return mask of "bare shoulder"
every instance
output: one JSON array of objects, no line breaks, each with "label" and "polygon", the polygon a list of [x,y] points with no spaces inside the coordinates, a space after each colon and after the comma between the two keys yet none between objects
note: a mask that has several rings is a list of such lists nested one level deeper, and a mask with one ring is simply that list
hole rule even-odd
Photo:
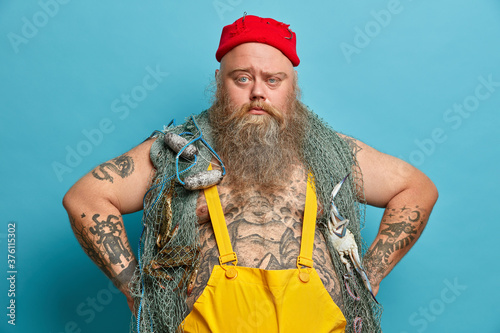
[{"label": "bare shoulder", "polygon": [[341,134],[339,134],[351,147],[363,176],[364,191],[366,202],[371,205],[379,207],[385,207],[392,197],[404,190],[416,187],[426,188],[430,191],[436,191],[434,184],[426,175],[416,168],[408,163],[400,159],[380,151],[357,139]]},{"label": "bare shoulder", "polygon": [[364,145],[364,144],[356,139],[341,133],[337,132],[337,135],[345,141],[351,149],[353,155],[357,157],[358,152],[360,152],[362,148],[360,145],[360,144]]},{"label": "bare shoulder", "polygon": [[73,185],[64,197],[63,204],[67,207],[74,203],[78,204],[87,197],[97,201],[101,200],[110,202],[119,209],[122,214],[130,213],[142,209],[142,199],[148,188],[150,179],[154,168],[150,158],[150,150],[155,139],[148,139],[125,153],[99,165],[85,175],[77,182]]}]

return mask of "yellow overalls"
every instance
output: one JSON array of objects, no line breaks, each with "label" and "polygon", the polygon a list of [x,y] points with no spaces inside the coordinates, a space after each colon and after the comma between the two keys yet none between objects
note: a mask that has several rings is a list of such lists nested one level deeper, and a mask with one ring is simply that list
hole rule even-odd
[{"label": "yellow overalls", "polygon": [[[317,208],[317,200],[310,175],[307,185],[300,254],[297,260],[297,269],[279,270],[266,270],[237,266],[237,257],[232,248],[216,185],[204,190],[215,237],[220,255],[219,259],[220,265],[216,265],[202,294],[195,303],[192,311],[181,324],[185,332],[214,332],[218,333],[261,332],[269,333],[280,332],[290,333],[299,332],[323,333],[328,332],[344,332],[346,322],[344,316],[323,285],[313,265],[312,257]],[[225,265],[230,262],[234,265]]]}]

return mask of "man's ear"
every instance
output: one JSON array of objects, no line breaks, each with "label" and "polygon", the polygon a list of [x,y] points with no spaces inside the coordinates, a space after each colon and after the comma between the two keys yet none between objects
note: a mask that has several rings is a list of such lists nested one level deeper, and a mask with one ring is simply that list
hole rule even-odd
[{"label": "man's ear", "polygon": [[216,69],[215,72],[215,79],[217,79],[217,76],[219,72],[219,69]]}]

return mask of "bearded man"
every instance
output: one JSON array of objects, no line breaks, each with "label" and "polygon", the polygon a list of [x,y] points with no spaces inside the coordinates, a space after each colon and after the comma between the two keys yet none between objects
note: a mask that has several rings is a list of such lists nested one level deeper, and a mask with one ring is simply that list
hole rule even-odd
[{"label": "bearded man", "polygon": [[[68,212],[73,230],[84,250],[125,295],[137,321],[137,330],[141,332],[366,332],[380,331],[380,308],[375,299],[380,283],[408,251],[422,233],[437,198],[436,188],[425,175],[405,162],[377,151],[361,142],[333,131],[300,102],[295,68],[300,62],[296,52],[296,35],[283,23],[267,18],[245,16],[224,28],[216,55],[221,67],[215,73],[217,88],[213,106],[179,126],[165,129],[123,155],[103,164],[79,180],[67,193],[63,202]],[[385,208],[379,232],[361,261],[358,256],[363,253],[360,231],[363,203]],[[139,263],[132,254],[120,215],[144,209]],[[195,186],[190,185],[191,179],[199,179]]]}]

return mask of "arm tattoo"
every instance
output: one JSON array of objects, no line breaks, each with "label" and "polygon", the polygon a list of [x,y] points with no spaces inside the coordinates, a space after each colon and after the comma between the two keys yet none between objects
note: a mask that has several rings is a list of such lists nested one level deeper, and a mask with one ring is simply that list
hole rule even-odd
[{"label": "arm tattoo", "polygon": [[122,271],[116,276],[112,278],[111,279],[113,283],[119,290],[128,289],[128,285],[134,275],[135,270],[138,263],[134,258],[123,271]]},{"label": "arm tattoo", "polygon": [[[112,279],[114,284],[119,288],[129,281],[137,263],[134,257],[128,249],[128,243],[125,244],[120,237],[123,231],[123,225],[119,217],[113,215],[109,215],[106,220],[99,220],[100,214],[94,214],[92,218],[96,226],[88,227],[76,223],[74,216],[70,219],[72,229],[78,241],[87,255],[108,277]],[[118,265],[124,269],[117,275],[117,269],[112,267]]]},{"label": "arm tattoo", "polygon": [[426,211],[418,206],[411,208],[405,206],[399,209],[391,208],[386,209],[379,232],[378,240],[366,254],[363,261],[366,269],[376,281],[380,281],[386,274],[394,260],[390,256],[399,251],[407,252],[421,231],[424,224],[428,217]]},{"label": "arm tattoo", "polygon": [[89,258],[109,277],[113,275],[109,264],[102,255],[98,248],[97,249],[95,243],[89,236],[89,232],[85,226],[81,226],[79,229],[74,218],[71,218],[71,226],[74,233],[78,241]]},{"label": "arm tattoo", "polygon": [[112,183],[114,179],[108,171],[111,171],[116,174],[122,178],[127,177],[133,173],[134,169],[134,163],[131,157],[125,154],[113,159],[111,162],[106,162],[100,165],[92,171],[92,175],[99,180],[106,180]]},{"label": "arm tattoo", "polygon": [[362,149],[357,143],[357,141],[353,138],[346,136],[343,137],[344,140],[348,145],[349,146],[354,157],[357,157],[357,155]]},{"label": "arm tattoo", "polygon": [[[95,214],[92,218],[96,225],[95,227],[90,227],[89,231],[100,239],[96,240],[96,244],[101,244],[107,253],[112,264],[120,264],[122,268],[126,268],[122,262],[121,257],[130,261],[131,256],[130,252],[125,247],[120,236],[123,230],[120,220],[117,216],[111,215],[108,216],[107,220],[98,221],[100,214]],[[118,222],[113,222],[114,219]]]}]

